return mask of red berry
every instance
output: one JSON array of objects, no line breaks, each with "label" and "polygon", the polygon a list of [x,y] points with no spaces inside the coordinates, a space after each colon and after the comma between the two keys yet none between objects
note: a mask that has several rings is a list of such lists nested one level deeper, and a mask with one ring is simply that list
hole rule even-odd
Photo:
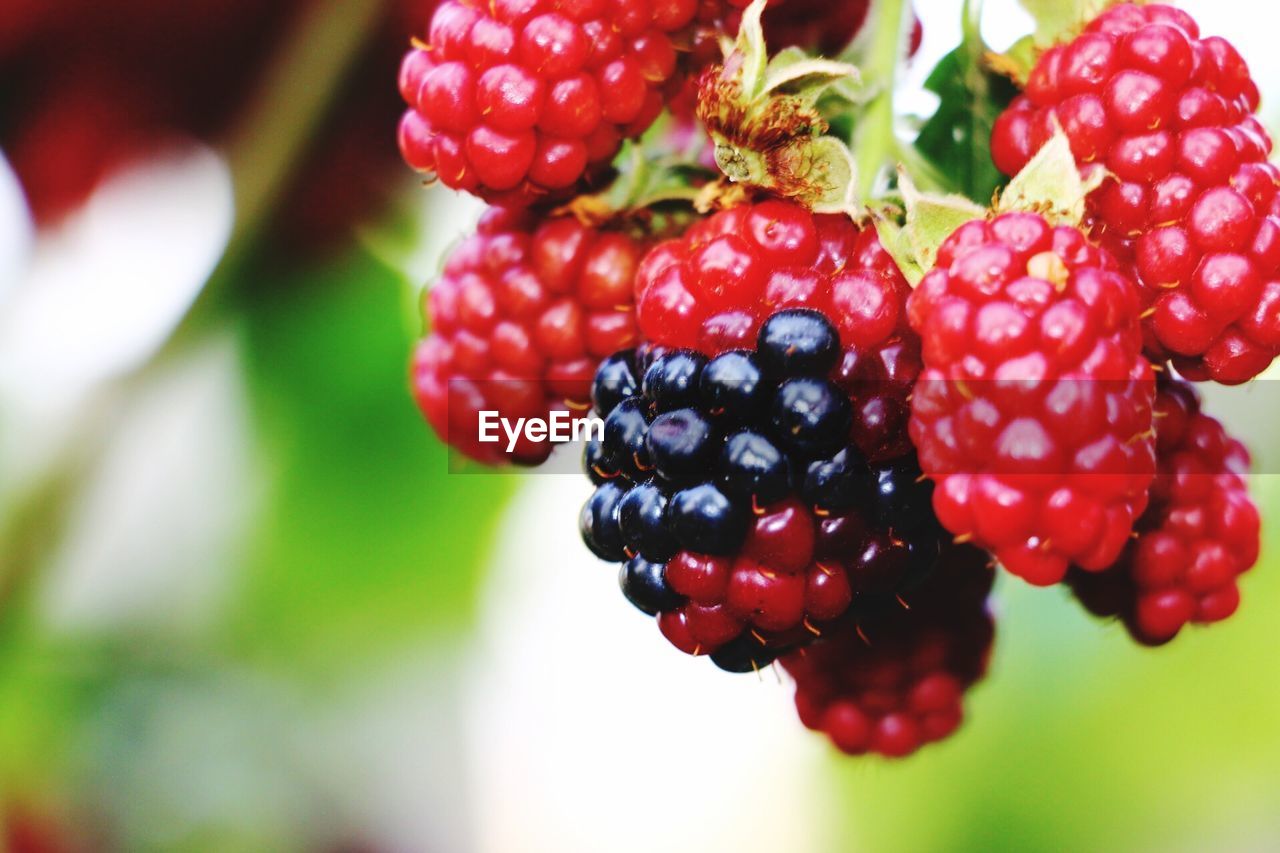
[{"label": "red berry", "polygon": [[1154,468],[1154,438],[1152,434],[1153,372],[1141,352],[1136,287],[1105,250],[1091,247],[1079,231],[1065,226],[1054,228],[1036,214],[1006,214],[990,222],[976,221],[963,226],[941,246],[937,266],[910,297],[911,322],[924,341],[925,370],[913,394],[910,429],[924,472],[938,483],[933,502],[944,527],[990,550],[1007,569],[1033,583],[1046,585],[1060,582],[1071,562],[1096,572],[1115,562],[1145,504]]},{"label": "red berry", "polygon": [[430,332],[415,352],[413,370],[415,392],[420,407],[442,440],[481,462],[539,464],[551,450],[550,443],[526,443],[507,455],[505,436],[500,443],[480,443],[479,411],[498,411],[503,418],[546,418],[551,411],[586,406],[596,365],[609,354],[638,342],[631,302],[632,281],[644,247],[624,234],[593,230],[570,218],[550,219],[539,225],[523,214],[495,208],[484,214],[476,233],[456,248],[446,262],[443,274],[426,295]]},{"label": "red berry", "polygon": [[860,229],[846,216],[816,215],[794,203],[772,200],[720,212],[690,228],[682,238],[658,245],[646,258],[636,279],[638,320],[645,338],[663,346],[694,348],[711,355],[732,349],[751,348],[763,319],[784,308],[810,308],[834,320],[846,352],[832,376],[855,405],[852,440],[867,457],[881,461],[910,452],[905,428],[909,390],[920,370],[920,344],[907,323],[905,305],[911,289],[871,228]]},{"label": "red berry", "polygon": [[931,580],[904,598],[905,608],[895,602],[875,612],[847,618],[838,628],[810,646],[786,655],[780,661],[795,681],[797,710],[805,726],[825,732],[837,748],[849,755],[874,753],[891,758],[903,757],[952,734],[962,722],[964,693],[985,674],[994,634],[994,624],[985,607],[993,576],[981,551],[964,547],[950,549]]},{"label": "red berry", "polygon": [[410,112],[421,119],[411,132],[401,131],[400,144],[405,161],[417,171],[434,172],[447,186],[472,192],[490,201],[523,206],[548,196],[560,197],[606,172],[623,139],[642,134],[662,110],[663,94],[678,72],[673,39],[693,21],[696,10],[692,0],[634,3],[564,2],[553,4],[523,0],[483,3],[478,0],[444,0],[432,19],[426,48],[411,51],[403,65],[400,86]]},{"label": "red berry", "polygon": [[1069,579],[1076,595],[1092,613],[1120,617],[1136,640],[1155,646],[1172,640],[1185,624],[1218,622],[1233,614],[1239,603],[1238,578],[1256,563],[1259,552],[1260,514],[1248,494],[1246,478],[1250,459],[1244,447],[1228,435],[1219,422],[1201,412],[1197,394],[1185,383],[1172,381],[1160,383],[1156,419],[1158,473],[1151,490],[1151,505],[1137,524],[1138,536],[1114,567],[1100,574],[1073,571]]},{"label": "red berry", "polygon": [[1075,41],[1049,49],[1038,61],[1025,92],[996,123],[991,146],[996,165],[1010,175],[1020,170],[1052,133],[1054,115],[1063,126],[1082,169],[1105,164],[1110,177],[1087,201],[1091,233],[1135,269],[1147,310],[1144,318],[1149,346],[1158,357],[1172,357],[1183,372],[1235,385],[1260,373],[1280,351],[1280,317],[1271,308],[1273,291],[1280,290],[1280,170],[1267,162],[1272,142],[1255,115],[1259,98],[1244,61],[1225,40],[1201,37],[1192,18],[1167,6],[1120,4],[1101,14]]}]

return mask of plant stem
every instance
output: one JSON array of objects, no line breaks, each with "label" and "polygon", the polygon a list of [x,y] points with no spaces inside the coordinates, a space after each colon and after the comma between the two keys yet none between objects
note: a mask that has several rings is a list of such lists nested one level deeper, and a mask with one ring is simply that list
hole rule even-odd
[{"label": "plant stem", "polygon": [[856,178],[859,201],[865,204],[872,196],[884,168],[891,163],[896,149],[894,99],[897,70],[905,40],[906,0],[876,0],[871,9],[868,20],[877,28],[861,67],[864,78],[880,88],[871,102],[866,106],[855,127],[852,143],[858,173]]},{"label": "plant stem", "polygon": [[964,0],[962,11],[962,35],[963,43],[970,48],[971,52],[979,53],[978,59],[985,45],[981,33],[981,21],[983,10],[983,0]]}]

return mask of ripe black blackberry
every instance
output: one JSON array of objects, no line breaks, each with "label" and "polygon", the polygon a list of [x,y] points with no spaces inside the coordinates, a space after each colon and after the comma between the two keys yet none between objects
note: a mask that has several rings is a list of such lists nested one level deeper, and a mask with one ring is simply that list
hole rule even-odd
[{"label": "ripe black blackberry", "polygon": [[859,598],[892,597],[927,575],[937,561],[944,535],[931,510],[931,488],[912,456],[881,464],[870,464],[850,442],[854,410],[846,393],[833,381],[843,355],[837,330],[821,312],[796,308],[774,314],[761,326],[755,350],[734,350],[711,358],[693,351],[656,349],[618,353],[600,366],[593,389],[593,404],[605,423],[603,440],[588,444],[584,464],[597,489],[582,511],[583,540],[598,557],[619,564],[623,594],[639,609],[655,617],[668,641],[688,654],[709,654],[717,665],[731,671],[750,671],[819,636]]}]

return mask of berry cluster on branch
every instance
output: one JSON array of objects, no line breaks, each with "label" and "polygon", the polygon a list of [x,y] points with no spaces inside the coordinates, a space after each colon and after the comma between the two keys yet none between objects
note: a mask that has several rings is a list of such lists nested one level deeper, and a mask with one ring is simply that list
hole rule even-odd
[{"label": "berry cluster on branch", "polygon": [[989,599],[1000,572],[1040,586],[1066,585],[1091,612],[1120,620],[1139,643],[1165,644],[1187,624],[1223,621],[1240,605],[1239,579],[1259,560],[1259,513],[1248,493],[1248,452],[1202,409],[1189,381],[1247,382],[1280,352],[1280,173],[1266,161],[1272,142],[1255,114],[1260,94],[1238,52],[1171,6],[1077,0],[1038,10],[1037,32],[999,56],[981,42],[978,3],[964,4],[964,40],[928,79],[942,103],[911,141],[894,113],[895,74],[919,46],[919,27],[906,0],[446,0],[403,64],[401,145],[409,165],[494,204],[475,235],[453,252],[426,302],[429,332],[414,358],[415,391],[428,419],[454,448],[486,464],[540,464],[552,448],[524,443],[504,454],[472,440],[481,408],[519,417],[590,409],[604,427],[582,450],[593,492],[579,516],[583,543],[618,568],[621,591],[677,649],[738,673],[777,663],[794,680],[799,718],[847,753],[902,757],[951,735],[962,722],[965,695],[985,674],[995,634]]}]

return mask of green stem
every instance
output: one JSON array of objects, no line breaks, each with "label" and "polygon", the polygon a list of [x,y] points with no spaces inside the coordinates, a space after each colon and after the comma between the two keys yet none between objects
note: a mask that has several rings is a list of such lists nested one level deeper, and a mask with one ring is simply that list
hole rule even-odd
[{"label": "green stem", "polygon": [[964,0],[962,11],[962,27],[963,43],[970,48],[971,52],[976,50],[980,54],[983,49],[984,44],[981,33],[981,21],[983,10],[983,0]]},{"label": "green stem", "polygon": [[857,187],[859,201],[865,204],[872,196],[885,167],[892,163],[896,147],[894,101],[896,77],[906,35],[905,29],[907,0],[875,0],[868,19],[874,23],[876,30],[861,68],[864,77],[880,87],[874,99],[867,105],[855,127],[853,147],[857,169]]}]

